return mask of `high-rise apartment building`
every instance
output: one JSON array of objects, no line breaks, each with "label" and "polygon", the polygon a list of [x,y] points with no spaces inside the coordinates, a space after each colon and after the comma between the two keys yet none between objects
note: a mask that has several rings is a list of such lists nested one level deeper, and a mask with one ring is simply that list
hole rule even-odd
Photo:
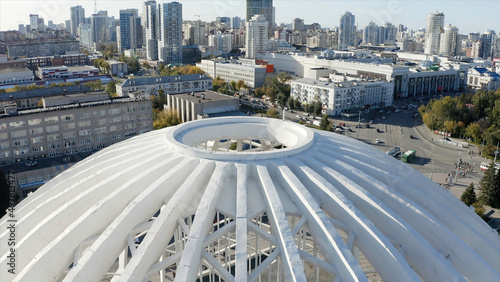
[{"label": "high-rise apartment building", "polygon": [[118,37],[118,50],[121,52],[129,49],[133,49],[141,46],[137,43],[142,42],[142,28],[140,23],[140,19],[138,15],[138,9],[127,9],[125,10],[120,10],[120,17],[119,21],[120,23],[119,28],[119,32],[117,32]]},{"label": "high-rise apartment building", "polygon": [[157,4],[154,0],[152,1],[146,1],[143,6],[142,24],[144,28],[145,34],[146,55],[148,60],[158,60],[158,40],[159,16],[157,12]]},{"label": "high-rise apartment building", "polygon": [[246,24],[246,58],[252,58],[252,59],[256,58],[258,53],[267,50],[267,39],[268,23],[263,15],[254,15]]},{"label": "high-rise apartment building", "polygon": [[495,31],[491,30],[488,30],[482,34],[481,35],[479,39],[480,46],[479,47],[479,52],[478,57],[485,59],[490,58],[492,58],[497,54],[493,54],[494,46],[496,42],[496,35]]},{"label": "high-rise apartment building", "polygon": [[172,2],[170,3],[165,3],[158,6],[160,24],[159,25],[158,50],[158,60],[168,63],[182,63],[182,5],[178,2]]},{"label": "high-rise apartment building", "polygon": [[79,25],[85,23],[85,10],[81,5],[77,5],[70,8],[71,24],[71,34],[73,35],[77,35]]},{"label": "high-rise apartment building", "polygon": [[347,49],[349,47],[356,47],[356,35],[355,16],[347,10],[341,15],[339,29],[338,44],[338,48],[341,50]]},{"label": "high-rise apartment building", "polygon": [[425,54],[433,55],[437,55],[439,53],[440,37],[444,27],[444,14],[437,12],[435,13],[427,15],[427,22],[425,38],[425,48],[424,50]]},{"label": "high-rise apartment building", "polygon": [[373,22],[370,22],[364,27],[363,32],[363,44],[379,45],[381,43],[380,36],[381,27],[377,25]]},{"label": "high-rise apartment building", "polygon": [[459,32],[458,28],[450,25],[444,27],[444,32],[441,36],[440,49],[440,54],[446,56],[457,56],[460,50],[459,33]]},{"label": "high-rise apartment building", "polygon": [[207,45],[207,40],[206,33],[207,29],[206,25],[198,21],[194,22],[188,22],[183,24],[184,41],[184,45]]},{"label": "high-rise apartment building", "polygon": [[275,21],[274,9],[272,0],[247,0],[246,2],[247,8],[246,15],[246,19],[247,23],[254,15],[263,15],[268,23],[268,33],[267,38],[271,37],[274,31]]}]

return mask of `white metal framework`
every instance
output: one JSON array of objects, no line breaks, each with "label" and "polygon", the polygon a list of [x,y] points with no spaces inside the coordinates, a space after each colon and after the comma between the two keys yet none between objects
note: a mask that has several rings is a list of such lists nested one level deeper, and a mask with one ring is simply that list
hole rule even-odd
[{"label": "white metal framework", "polygon": [[[1,270],[0,281],[98,281],[102,279],[116,281],[358,281],[374,280],[397,281],[500,281],[500,239],[479,217],[453,196],[413,169],[372,147],[341,135],[309,129],[294,123],[273,119],[233,117],[202,120],[144,134],[119,143],[92,155],[55,178],[19,204],[16,209],[17,227],[16,239],[17,271],[15,275]],[[0,240],[5,243],[9,235],[6,216],[1,221]],[[1,248],[0,265],[6,266],[7,249]],[[225,142],[236,144],[231,151]]]}]

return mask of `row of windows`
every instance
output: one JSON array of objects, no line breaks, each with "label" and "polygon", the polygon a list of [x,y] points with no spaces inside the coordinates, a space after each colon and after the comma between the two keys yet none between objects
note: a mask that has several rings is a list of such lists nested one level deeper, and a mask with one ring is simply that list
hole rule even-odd
[{"label": "row of windows", "polygon": [[[130,113],[146,111],[150,111],[152,107],[143,105],[141,106],[129,106],[121,108],[116,108],[91,112],[86,112],[77,114],[77,117],[73,114],[69,114],[58,116],[54,116],[42,118],[37,118],[28,120],[28,125],[31,126],[41,125],[44,121],[46,124],[55,123],[61,121],[71,121],[77,119],[82,119],[103,117],[107,115],[116,115],[122,113]],[[26,127],[26,121],[14,121],[7,123],[0,123],[0,131],[9,128],[13,129]],[[91,122],[89,121],[78,122],[79,127],[90,126]],[[113,117],[109,119],[110,123],[120,122],[121,117]],[[100,120],[100,124],[104,124],[106,121]],[[134,120],[136,117],[132,117],[128,120]],[[94,123],[96,125],[100,125],[95,122]]]}]

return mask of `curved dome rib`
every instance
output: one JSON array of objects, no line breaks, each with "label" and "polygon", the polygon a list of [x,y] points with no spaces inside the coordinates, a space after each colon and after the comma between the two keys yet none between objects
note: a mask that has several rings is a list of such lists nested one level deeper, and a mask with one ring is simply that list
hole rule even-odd
[{"label": "curved dome rib", "polygon": [[[97,152],[53,179],[18,205],[17,261],[18,273],[14,276],[0,271],[0,281],[97,281],[101,280],[126,281],[190,281],[207,279],[213,281],[262,281],[406,280],[500,281],[500,240],[485,223],[457,199],[412,168],[361,142],[341,135],[310,129],[299,124],[273,119],[239,117],[200,120],[134,137]],[[1,248],[0,263],[5,265],[7,250]],[[6,240],[10,232],[0,230],[0,241]],[[0,223],[8,222],[5,216]]]}]

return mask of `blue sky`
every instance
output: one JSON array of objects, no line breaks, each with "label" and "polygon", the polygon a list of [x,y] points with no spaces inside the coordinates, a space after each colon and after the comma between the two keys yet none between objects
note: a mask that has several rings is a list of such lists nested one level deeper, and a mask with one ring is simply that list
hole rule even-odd
[{"label": "blue sky", "polygon": [[[373,21],[379,24],[388,21],[396,25],[403,24],[413,29],[425,27],[426,14],[437,11],[445,13],[445,25],[451,24],[457,26],[462,34],[467,34],[471,32],[483,32],[488,28],[500,33],[500,1],[496,0],[482,1],[416,1],[402,0],[380,1],[360,1],[354,0],[346,1],[324,0],[320,1],[274,0],[274,5],[276,9],[276,22],[290,22],[297,17],[305,19],[306,24],[316,22],[325,27],[333,27],[338,25],[340,14],[347,10],[355,15],[358,27],[363,27],[368,21]],[[29,0],[0,0],[0,30],[17,29],[18,24],[29,24],[29,13],[37,13],[44,18],[46,23],[51,20],[59,24],[70,17],[69,6],[82,5],[86,10],[86,15],[89,16],[94,10],[94,0],[88,0]],[[210,1],[188,0],[179,0],[183,5],[183,19],[198,19],[197,14],[203,20],[209,21],[218,16],[245,16],[245,0],[216,0]],[[97,10],[108,10],[109,15],[117,17],[119,9],[138,8],[141,12],[143,1],[131,0],[97,0]],[[172,1],[156,1],[161,4]]]}]

